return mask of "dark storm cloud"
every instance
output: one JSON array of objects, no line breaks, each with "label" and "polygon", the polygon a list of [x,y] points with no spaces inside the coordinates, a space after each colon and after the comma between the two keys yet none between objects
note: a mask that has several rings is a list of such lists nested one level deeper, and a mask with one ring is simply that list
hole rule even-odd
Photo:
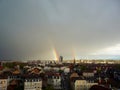
[{"label": "dark storm cloud", "polygon": [[98,0],[100,1],[92,0],[93,1],[85,0],[66,0],[62,1],[52,0],[34,0],[36,1],[30,0],[1,0],[0,3],[0,58],[3,59],[41,59],[52,59],[53,57],[52,51],[53,47],[55,47],[58,53],[61,55],[65,56],[65,58],[71,57],[72,59],[73,47],[75,50],[75,52],[77,56],[83,55],[87,55],[91,53],[93,53],[101,49],[108,47],[113,46],[120,43],[120,34],[119,36],[120,30],[120,4],[119,0]]}]

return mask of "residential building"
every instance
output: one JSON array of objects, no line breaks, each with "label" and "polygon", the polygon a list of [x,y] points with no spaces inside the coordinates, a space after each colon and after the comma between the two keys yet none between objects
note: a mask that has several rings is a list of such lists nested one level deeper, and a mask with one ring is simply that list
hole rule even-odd
[{"label": "residential building", "polygon": [[60,74],[58,73],[52,72],[48,72],[47,74],[46,72],[47,79],[47,83],[48,85],[52,85],[54,88],[55,89],[61,89],[62,88],[61,81],[62,79]]},{"label": "residential building", "polygon": [[52,77],[54,90],[55,89],[61,89],[62,88],[61,85],[61,78],[60,74],[56,74],[58,73],[54,74]]},{"label": "residential building", "polygon": [[30,78],[32,79],[25,79],[24,86],[24,90],[42,90],[42,80],[40,79],[34,78]]},{"label": "residential building", "polygon": [[89,90],[91,86],[96,85],[98,85],[98,83],[94,83],[88,82],[85,80],[76,80],[74,84],[74,90]]},{"label": "residential building", "polygon": [[83,72],[83,76],[87,78],[90,77],[94,77],[94,72]]},{"label": "residential building", "polygon": [[4,79],[0,79],[0,90],[7,90],[7,81],[8,83],[7,79],[8,78]]}]

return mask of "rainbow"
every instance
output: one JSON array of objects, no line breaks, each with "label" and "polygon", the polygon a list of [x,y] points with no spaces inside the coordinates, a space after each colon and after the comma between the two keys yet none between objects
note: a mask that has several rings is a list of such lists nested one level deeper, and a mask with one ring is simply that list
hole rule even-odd
[{"label": "rainbow", "polygon": [[57,51],[55,47],[53,47],[53,55],[55,60],[58,61],[59,60],[59,56]]},{"label": "rainbow", "polygon": [[60,60],[59,59],[59,55],[52,41],[52,40],[49,39],[49,43],[50,43],[53,56],[53,59],[56,61]]}]

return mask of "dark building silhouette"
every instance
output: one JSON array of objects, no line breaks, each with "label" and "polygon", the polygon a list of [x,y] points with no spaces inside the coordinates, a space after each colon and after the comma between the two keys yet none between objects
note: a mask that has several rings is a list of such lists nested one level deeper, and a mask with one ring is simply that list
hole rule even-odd
[{"label": "dark building silhouette", "polygon": [[76,62],[75,58],[74,57],[73,63],[75,66]]},{"label": "dark building silhouette", "polygon": [[63,56],[60,56],[59,58],[59,62],[63,62]]}]

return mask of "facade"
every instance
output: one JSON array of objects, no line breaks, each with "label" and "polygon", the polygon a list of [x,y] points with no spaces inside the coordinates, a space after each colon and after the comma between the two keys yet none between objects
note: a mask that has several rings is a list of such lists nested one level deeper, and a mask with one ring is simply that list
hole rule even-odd
[{"label": "facade", "polygon": [[53,83],[52,76],[50,78],[50,75],[47,79],[47,84],[50,85]]},{"label": "facade", "polygon": [[92,72],[83,72],[83,76],[86,77],[94,77],[94,73]]},{"label": "facade", "polygon": [[48,73],[47,76],[47,83],[48,85],[52,85],[54,89],[62,89],[62,84],[61,86],[62,79],[60,74],[56,73]]},{"label": "facade", "polygon": [[59,59],[59,63],[62,63],[63,61],[63,56],[60,56]]},{"label": "facade", "polygon": [[24,86],[24,90],[42,90],[42,80],[40,79],[25,79]]},{"label": "facade", "polygon": [[66,67],[65,69],[64,67],[64,73],[66,74],[70,72],[70,68]]},{"label": "facade", "polygon": [[7,81],[8,83],[7,79],[0,79],[0,90],[7,90]]},{"label": "facade", "polygon": [[61,85],[61,76],[59,75],[55,75],[52,77],[53,83],[54,90],[55,89],[61,89],[62,88]]},{"label": "facade", "polygon": [[74,90],[88,90],[94,85],[98,85],[98,83],[92,83],[88,82],[85,80],[76,80],[74,84]]},{"label": "facade", "polygon": [[21,80],[21,76],[19,75],[10,75],[12,76],[8,76],[8,82],[10,82],[12,80]]}]

